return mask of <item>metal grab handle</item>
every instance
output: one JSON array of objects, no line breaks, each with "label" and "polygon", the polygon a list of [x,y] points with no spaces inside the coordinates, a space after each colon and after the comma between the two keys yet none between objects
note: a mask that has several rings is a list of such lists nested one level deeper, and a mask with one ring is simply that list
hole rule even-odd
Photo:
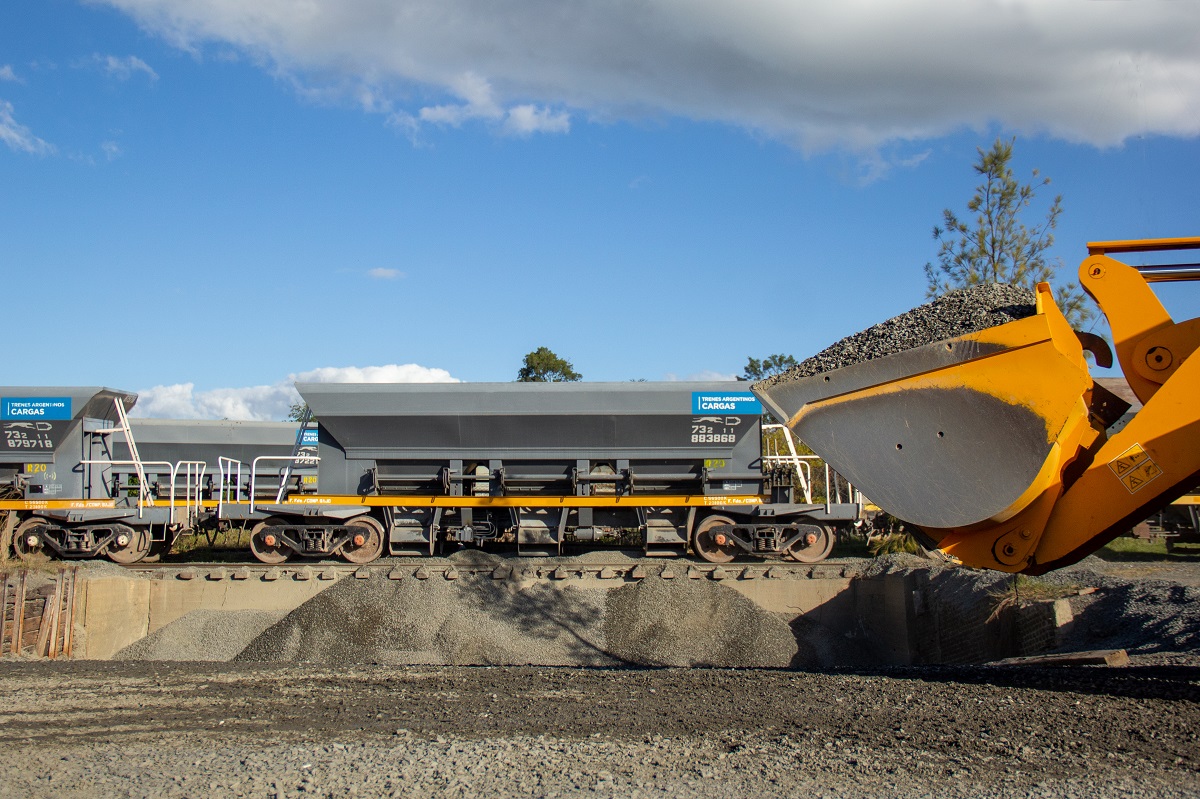
[{"label": "metal grab handle", "polygon": [[[249,507],[249,512],[253,513],[255,509],[257,467],[260,462],[271,461],[285,462],[290,465],[301,462],[308,463],[318,463],[321,458],[310,456],[259,456],[254,459],[251,465]],[[284,498],[277,493],[276,502],[282,502]],[[283,492],[282,486],[279,493]]]}]

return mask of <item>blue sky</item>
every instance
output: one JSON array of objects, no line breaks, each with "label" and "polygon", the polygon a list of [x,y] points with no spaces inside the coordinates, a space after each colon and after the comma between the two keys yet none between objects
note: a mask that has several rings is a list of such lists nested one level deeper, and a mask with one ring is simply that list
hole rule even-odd
[{"label": "blue sky", "polygon": [[[528,351],[548,345],[590,380],[732,378],[753,357],[781,352],[800,357],[924,301],[922,266],[936,255],[930,231],[946,207],[962,212],[974,189],[976,148],[1015,135],[1017,176],[1041,170],[1065,205],[1053,252],[1070,280],[1091,239],[1200,235],[1200,2],[1105,2],[1058,0],[906,4],[764,0],[647,0],[639,5],[356,0],[231,4],[210,0],[118,0],[90,3],[11,0],[0,7],[0,272],[5,279],[6,385],[106,385],[141,392],[140,411],[158,415],[281,418],[293,379],[509,381]],[[1195,315],[1190,286],[1163,291],[1178,318]]]}]

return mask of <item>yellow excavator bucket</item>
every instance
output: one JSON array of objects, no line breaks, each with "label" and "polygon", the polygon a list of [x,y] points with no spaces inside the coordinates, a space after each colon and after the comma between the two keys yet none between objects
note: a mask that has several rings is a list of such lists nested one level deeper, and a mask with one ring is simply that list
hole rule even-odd
[{"label": "yellow excavator bucket", "polygon": [[[804,378],[764,381],[753,387],[765,407],[820,456],[882,509],[920,529],[926,539],[971,566],[1036,573],[1078,560],[1160,505],[1191,487],[1200,468],[1200,411],[1192,395],[1186,410],[1152,396],[1166,379],[1161,368],[1147,380],[1130,381],[1145,405],[1133,424],[1110,439],[1106,431],[1127,406],[1091,380],[1082,342],[1055,305],[1048,284],[1037,285],[1035,316]],[[1139,271],[1111,259],[1094,253],[1081,267],[1081,282],[1107,312],[1123,367],[1129,374],[1133,359],[1171,358],[1170,380],[1200,380],[1200,363],[1183,364],[1200,337],[1200,325],[1171,323]],[[1173,245],[1200,246],[1200,238]],[[1119,242],[1130,249],[1140,242]],[[1168,468],[1168,479],[1155,480]]]}]

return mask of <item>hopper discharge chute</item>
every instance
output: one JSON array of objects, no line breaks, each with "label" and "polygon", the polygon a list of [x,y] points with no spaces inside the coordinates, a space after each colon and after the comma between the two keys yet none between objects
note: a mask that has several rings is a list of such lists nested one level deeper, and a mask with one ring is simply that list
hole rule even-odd
[{"label": "hopper discharge chute", "polygon": [[[992,313],[964,312],[958,331],[943,324],[933,303],[852,337],[854,346],[832,347],[787,374],[757,383],[753,388],[766,407],[815,452],[881,508],[919,528],[925,539],[969,565],[1015,572],[1038,573],[1076,561],[1192,486],[1200,469],[1200,412],[1194,400],[1200,365],[1186,360],[1200,338],[1196,321],[1174,324],[1146,283],[1159,279],[1196,279],[1185,267],[1131,267],[1107,257],[1105,251],[1200,247],[1200,238],[1093,244],[1080,272],[1082,284],[1108,316],[1120,362],[1144,408],[1130,425],[1110,437],[1106,430],[1129,406],[1093,381],[1083,354],[1086,348],[1111,364],[1106,345],[1093,336],[1075,333],[1055,304],[1047,283],[1022,294],[1025,302],[993,303]],[[946,296],[951,313],[979,292],[1013,288],[990,286]],[[904,329],[916,317],[934,334],[916,342]]]}]

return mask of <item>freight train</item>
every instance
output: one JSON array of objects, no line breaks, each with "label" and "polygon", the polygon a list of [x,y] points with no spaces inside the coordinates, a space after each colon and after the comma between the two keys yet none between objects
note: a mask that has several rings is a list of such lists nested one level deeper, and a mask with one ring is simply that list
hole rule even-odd
[{"label": "freight train", "polygon": [[233,526],[250,528],[250,550],[260,562],[275,564],[294,558],[338,558],[364,564],[385,555],[433,555],[448,548],[507,546],[527,555],[559,554],[568,546],[598,546],[635,540],[647,554],[693,554],[716,564],[747,556],[817,562],[828,556],[838,529],[858,522],[863,504],[853,488],[825,470],[814,475],[787,438],[788,452],[764,451],[762,408],[755,396],[732,383],[630,383],[609,384],[300,384],[296,387],[316,418],[312,423],[207,422],[128,419],[136,395],[106,388],[1,388],[0,502],[19,557],[105,558],[124,564],[163,555],[182,534]]}]

